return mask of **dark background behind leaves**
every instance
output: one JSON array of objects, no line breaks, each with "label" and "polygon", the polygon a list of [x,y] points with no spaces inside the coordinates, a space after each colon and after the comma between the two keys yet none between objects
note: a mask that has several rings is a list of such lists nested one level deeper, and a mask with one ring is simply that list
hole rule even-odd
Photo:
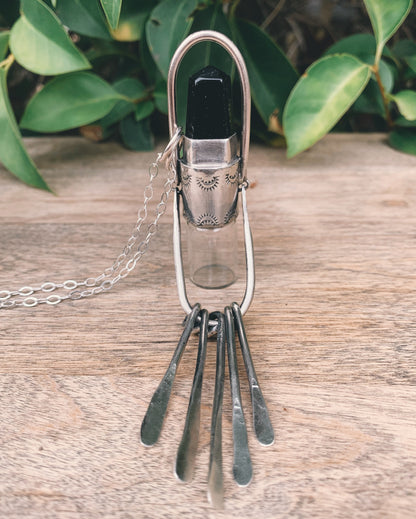
[{"label": "dark background behind leaves", "polygon": [[[179,0],[171,3],[154,0],[123,0],[119,26],[113,30],[107,22],[99,0],[57,0],[55,11],[61,22],[68,28],[71,39],[93,66],[91,71],[112,85],[120,99],[113,99],[113,108],[97,120],[66,131],[71,134],[81,132],[85,137],[98,141],[114,138],[120,140],[129,149],[144,150],[153,148],[154,135],[167,135],[166,73],[170,55],[181,40],[185,29],[192,31],[207,28],[219,30],[235,40],[243,51],[251,77],[254,106],[252,130],[254,137],[273,145],[284,145],[282,114],[285,102],[298,76],[294,69],[302,73],[334,43],[349,35],[372,32],[370,20],[362,0],[237,0],[226,2],[210,0]],[[48,82],[57,81],[48,76],[31,72],[15,62],[10,68],[7,79],[9,98],[16,117],[21,123],[23,135],[36,135],[37,122],[30,118],[28,103]],[[373,84],[369,84],[360,98],[334,128],[340,131],[387,131],[389,126]],[[181,67],[181,77],[186,78],[200,66],[212,60],[226,71],[232,71],[230,60],[223,51],[206,43],[203,49],[192,49]],[[19,17],[19,0],[0,0],[0,31],[8,30]],[[416,24],[416,10],[414,5],[405,22],[394,35],[389,44],[389,48],[401,40],[414,40]],[[185,79],[178,96],[178,121],[183,121],[185,108],[186,84]],[[405,77],[395,77],[401,88],[416,89],[416,72]],[[52,121],[41,129],[43,133],[57,132]],[[279,45],[284,54],[279,54],[272,45],[272,40]],[[45,4],[54,9],[55,2],[44,0]],[[74,79],[81,80],[84,72],[76,73]],[[272,92],[274,82],[281,86]],[[151,12],[153,23],[146,23]],[[154,55],[161,56],[156,65]],[[148,45],[153,45],[153,57]],[[166,38],[172,32],[176,37]]]}]

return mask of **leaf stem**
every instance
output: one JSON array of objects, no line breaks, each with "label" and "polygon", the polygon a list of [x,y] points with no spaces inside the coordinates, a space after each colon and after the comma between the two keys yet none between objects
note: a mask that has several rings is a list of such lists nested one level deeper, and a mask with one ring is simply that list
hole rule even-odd
[{"label": "leaf stem", "polygon": [[13,54],[9,54],[9,55],[7,58],[0,62],[0,67],[4,68],[7,71],[13,63],[15,60],[15,58]]},{"label": "leaf stem", "polygon": [[390,130],[394,126],[389,109],[389,100],[383,84],[381,80],[379,69],[379,64],[376,62],[371,68],[375,75],[376,80],[380,91],[383,103],[385,114],[386,122]]},{"label": "leaf stem", "polygon": [[376,52],[374,64],[374,67],[379,67],[379,63],[382,56],[384,45],[384,44],[377,43]]},{"label": "leaf stem", "polygon": [[240,2],[240,0],[233,0],[235,1],[231,4],[229,12],[229,19],[234,19],[235,17],[235,12]]}]

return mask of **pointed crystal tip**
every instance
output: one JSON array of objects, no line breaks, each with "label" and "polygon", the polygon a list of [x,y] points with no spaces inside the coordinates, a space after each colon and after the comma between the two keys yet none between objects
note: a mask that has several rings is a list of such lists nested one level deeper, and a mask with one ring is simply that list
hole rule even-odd
[{"label": "pointed crystal tip", "polygon": [[187,111],[186,136],[193,139],[223,139],[228,138],[232,135],[231,126],[231,84],[230,77],[220,70],[213,66],[207,66],[196,73],[189,78]]}]

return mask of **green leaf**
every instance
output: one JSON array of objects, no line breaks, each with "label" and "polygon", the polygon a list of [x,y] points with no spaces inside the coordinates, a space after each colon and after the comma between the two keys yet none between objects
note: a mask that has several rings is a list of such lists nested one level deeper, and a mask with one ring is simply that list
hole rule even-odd
[{"label": "green leaf", "polygon": [[416,56],[416,44],[413,40],[403,39],[405,40],[400,40],[396,42],[392,48],[392,52],[395,57],[400,58],[406,58],[410,56]]},{"label": "green leaf", "polygon": [[118,27],[114,30],[111,31],[113,38],[120,41],[134,41],[141,40],[144,30],[145,23],[156,3],[156,0],[140,0],[139,2],[136,0],[123,0]]},{"label": "green leaf", "polygon": [[396,103],[398,108],[400,112],[407,120],[414,121],[416,118],[416,91],[408,90],[403,90],[389,97]]},{"label": "green leaf", "polygon": [[57,3],[56,12],[63,23],[73,31],[79,34],[96,38],[105,39],[109,40],[111,38],[105,17],[100,6],[100,0],[59,0]]},{"label": "green leaf", "polygon": [[170,61],[177,47],[190,31],[193,19],[193,14],[198,5],[198,0],[164,0],[154,8],[146,25],[146,35],[150,51],[164,78],[167,78]]},{"label": "green leaf", "polygon": [[4,59],[6,56],[8,48],[10,31],[4,31],[0,33],[0,61]]},{"label": "green leaf", "polygon": [[325,57],[314,63],[299,80],[288,99],[283,116],[283,123],[285,135],[288,143],[288,156],[291,157],[311,146],[329,131],[355,101],[369,81],[371,72],[369,66],[352,56],[344,54]]},{"label": "green leaf", "polygon": [[154,149],[154,139],[150,127],[150,118],[144,119],[137,122],[132,114],[121,121],[120,126],[120,132],[124,145],[129,149],[136,151],[149,151]]},{"label": "green leaf", "polygon": [[379,65],[379,72],[380,78],[386,92],[391,92],[394,86],[395,80],[393,68],[383,60],[380,60]]},{"label": "green leaf", "polygon": [[140,59],[143,65],[144,71],[145,76],[149,84],[154,85],[163,79],[161,73],[158,68],[151,54],[145,37],[140,41],[139,49],[139,53]]},{"label": "green leaf", "polygon": [[376,50],[376,41],[374,35],[364,33],[366,34],[355,34],[342,39],[336,42],[325,51],[324,56],[343,53],[348,53],[360,58],[367,55],[375,54]]},{"label": "green leaf", "polygon": [[416,127],[416,120],[409,120],[402,116],[398,116],[394,121],[394,125],[396,126],[403,127]]},{"label": "green leaf", "polygon": [[410,56],[406,58],[406,62],[412,71],[416,74],[416,56]]},{"label": "green leaf", "polygon": [[[325,51],[324,56],[342,53],[349,53],[367,62],[366,56],[372,56],[371,64],[374,60],[374,56],[376,52],[376,40],[373,34],[366,33],[361,34],[355,34],[342,39],[336,42]],[[383,55],[387,57],[391,57],[392,53],[386,46],[383,50]]]},{"label": "green leaf", "polygon": [[114,89],[121,94],[129,99],[134,102],[147,95],[146,89],[142,82],[135,78],[128,78],[122,78],[114,82],[113,85]]},{"label": "green leaf", "polygon": [[240,49],[246,62],[251,86],[251,93],[254,103],[264,122],[268,127],[271,115],[277,113],[280,120],[281,120],[284,107],[290,92],[298,79],[298,74],[283,53],[266,33],[253,24],[239,19],[236,23],[237,38]]},{"label": "green leaf", "polygon": [[101,4],[109,24],[112,29],[114,30],[117,28],[119,20],[122,2],[122,0],[101,0]]},{"label": "green leaf", "polygon": [[389,0],[364,0],[365,5],[370,18],[377,42],[376,61],[377,63],[381,55],[385,44],[401,25],[407,16],[412,6],[412,0],[397,0],[393,1]]},{"label": "green leaf", "polygon": [[399,40],[393,47],[392,51],[395,56],[400,59],[403,59],[413,72],[416,73],[416,42],[409,40]]},{"label": "green leaf", "polygon": [[386,117],[383,100],[381,95],[380,90],[375,80],[371,79],[361,94],[352,106],[352,110],[357,113],[366,114],[371,114],[378,115],[384,118]]},{"label": "green leaf", "polygon": [[[382,96],[374,74],[372,72],[371,79],[359,97],[353,105],[352,110],[357,113],[376,114],[386,119],[386,114]],[[392,67],[383,60],[380,60],[379,65],[379,71],[380,77],[386,92],[391,92],[395,80]],[[374,58],[369,55],[363,55],[362,58],[366,63],[373,63]]]},{"label": "green leaf", "polygon": [[139,64],[139,58],[135,52],[130,52],[128,48],[122,43],[116,41],[100,40],[95,40],[92,47],[88,49],[85,53],[85,55],[90,62],[93,62],[99,60],[105,65],[109,58],[114,57],[118,57],[125,58],[135,64]]},{"label": "green leaf", "polygon": [[40,132],[57,132],[81,126],[93,122],[108,113],[122,96],[101,78],[90,72],[78,72],[55,78],[47,83],[42,90],[31,99],[24,113],[20,124],[22,128]]},{"label": "green leaf", "polygon": [[416,155],[416,129],[400,128],[393,131],[389,136],[389,144],[394,148],[398,150],[409,154]]},{"label": "green leaf", "polygon": [[143,101],[136,106],[135,113],[135,117],[136,121],[140,121],[150,116],[153,112],[155,107],[153,102],[151,101]]},{"label": "green leaf", "polygon": [[0,67],[0,126],[2,130],[0,142],[0,160],[9,171],[26,183],[32,186],[50,191],[50,189],[39,173],[34,163],[26,151],[8,98],[7,81],[7,72],[4,68]]},{"label": "green leaf", "polygon": [[167,89],[167,85],[166,81],[162,80],[156,85],[154,92],[154,102],[157,109],[162,113],[167,114],[168,112]]},{"label": "green leaf", "polygon": [[39,0],[21,0],[21,7],[22,15],[14,25],[11,31],[10,40],[10,48],[16,59],[23,67],[35,73],[46,75],[54,75],[89,68],[90,64],[72,42],[58,19],[51,9]]},{"label": "green leaf", "polygon": [[123,78],[113,83],[113,88],[120,94],[130,99],[128,100],[121,100],[117,102],[110,112],[99,121],[96,124],[104,128],[108,127],[120,121],[129,114],[135,111],[136,107],[135,101],[146,96],[147,92],[145,87],[139,80],[132,78]]}]

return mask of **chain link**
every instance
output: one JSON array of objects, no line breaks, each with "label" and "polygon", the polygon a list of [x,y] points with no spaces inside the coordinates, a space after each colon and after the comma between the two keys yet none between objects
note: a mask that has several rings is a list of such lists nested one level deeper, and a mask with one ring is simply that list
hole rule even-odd
[{"label": "chain link", "polygon": [[[168,198],[176,183],[176,150],[182,138],[181,129],[179,127],[163,152],[159,153],[155,161],[149,166],[149,182],[144,191],[143,205],[138,212],[138,217],[133,231],[122,251],[110,267],[106,268],[99,276],[86,278],[83,282],[69,279],[61,283],[46,282],[37,287],[24,286],[18,290],[0,290],[0,309],[7,309],[20,306],[27,307],[32,307],[42,304],[56,305],[65,300],[76,300],[93,296],[110,289],[133,270],[147,250],[152,238],[157,231],[159,221],[166,211]],[[139,238],[144,223],[148,216],[148,204],[154,195],[153,183],[159,172],[159,164],[164,160],[167,171],[167,176],[159,202],[156,208],[154,220],[148,225],[144,239],[139,244],[136,252],[132,255],[132,250]],[[32,294],[53,292],[59,289],[67,291],[59,294],[52,294],[46,297],[37,297]]]}]

